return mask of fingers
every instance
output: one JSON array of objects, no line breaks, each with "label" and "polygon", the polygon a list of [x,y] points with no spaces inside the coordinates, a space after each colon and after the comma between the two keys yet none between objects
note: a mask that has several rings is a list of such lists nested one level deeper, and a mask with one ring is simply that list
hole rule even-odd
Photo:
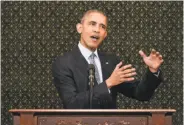
[{"label": "fingers", "polygon": [[141,57],[145,58],[143,57],[147,57],[147,56],[141,49],[139,52],[140,56],[141,54]]},{"label": "fingers", "polygon": [[106,81],[107,86],[110,87],[114,86],[127,81],[132,81],[136,78],[133,77],[138,73],[135,72],[135,68],[132,68],[132,65],[130,64],[122,66],[122,62],[120,62],[120,63],[116,65],[116,67],[111,75]]},{"label": "fingers", "polygon": [[157,51],[153,49],[152,48],[151,54],[152,56],[156,56],[157,57],[163,62],[163,59],[161,54]]},{"label": "fingers", "polygon": [[157,53],[158,54],[158,52],[155,51],[157,50],[153,49],[151,50],[151,54],[155,55]]},{"label": "fingers", "polygon": [[120,80],[123,81],[130,81],[134,80],[134,76],[138,74],[134,71],[137,70],[131,66],[133,65],[129,64],[128,65],[122,66],[118,71],[119,77],[120,75]]},{"label": "fingers", "polygon": [[162,58],[162,55],[154,49],[151,50],[151,55],[156,56],[160,58],[160,55]]},{"label": "fingers", "polygon": [[[154,49],[152,49],[150,55],[158,57],[160,60],[164,60],[162,58],[162,55]],[[139,53],[143,58],[148,56],[141,50],[140,49]]]},{"label": "fingers", "polygon": [[123,78],[127,78],[135,76],[137,73],[135,72],[130,72],[132,73],[127,73],[120,76]]},{"label": "fingers", "polygon": [[132,69],[127,69],[123,71],[121,71],[118,73],[121,79],[132,78],[136,75],[138,74],[135,72],[135,68],[130,68]]},{"label": "fingers", "polygon": [[[135,70],[137,69],[133,68],[131,64],[127,64],[129,65],[125,65],[118,69],[120,75],[131,74],[132,74],[133,77],[134,74],[136,74]],[[131,75],[126,75],[126,77],[127,77],[131,76]]]},{"label": "fingers", "polygon": [[135,68],[130,68],[132,69],[127,69],[123,71],[124,74],[128,73],[135,72]]},{"label": "fingers", "polygon": [[129,68],[132,68],[132,65],[131,64],[125,65],[118,69],[122,71]]},{"label": "fingers", "polygon": [[162,59],[162,55],[160,55],[158,56],[161,61]]},{"label": "fingers", "polygon": [[[162,55],[154,49],[151,50],[151,55],[159,57],[159,59],[162,59]],[[141,50],[140,49],[139,53],[143,58],[146,57],[146,54]]]},{"label": "fingers", "polygon": [[158,58],[161,60],[161,63],[165,62],[164,61],[161,54],[160,56],[159,54]]},{"label": "fingers", "polygon": [[127,82],[132,81],[136,78],[132,77],[128,77],[130,78],[123,78],[122,81]]},{"label": "fingers", "polygon": [[120,63],[116,65],[115,70],[119,69],[122,65],[122,60]]},{"label": "fingers", "polygon": [[159,56],[161,54],[158,52],[156,52],[156,56]]}]

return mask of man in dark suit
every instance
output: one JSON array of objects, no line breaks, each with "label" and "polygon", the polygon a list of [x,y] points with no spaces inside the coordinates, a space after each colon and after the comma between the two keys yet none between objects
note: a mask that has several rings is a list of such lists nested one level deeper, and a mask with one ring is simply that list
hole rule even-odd
[{"label": "man in dark suit", "polygon": [[95,66],[95,84],[93,90],[93,101],[92,108],[97,109],[102,109],[117,108],[116,103],[117,91],[127,96],[138,100],[145,101],[150,99],[158,85],[160,84],[161,80],[161,71],[158,69],[163,62],[162,56],[157,52],[153,49],[149,56],[146,56],[143,51],[138,51],[143,58],[144,62],[148,67],[147,71],[141,81],[135,81],[134,76],[136,75],[135,68],[133,68],[131,64],[125,65],[114,56],[99,52],[97,49],[101,43],[107,35],[107,18],[102,12],[95,10],[88,10],[84,15],[80,23],[76,25],[78,33],[81,35],[80,41],[77,47],[72,51],[61,56],[56,59],[53,64],[53,73],[54,81],[55,85],[64,104],[64,108],[74,109],[84,109],[89,108],[89,83],[88,64],[93,63]]}]

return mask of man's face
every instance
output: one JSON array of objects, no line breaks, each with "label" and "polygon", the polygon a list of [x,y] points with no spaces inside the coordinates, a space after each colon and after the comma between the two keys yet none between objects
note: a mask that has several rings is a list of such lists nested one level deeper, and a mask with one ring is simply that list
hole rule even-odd
[{"label": "man's face", "polygon": [[77,31],[82,34],[81,35],[80,41],[82,45],[89,49],[93,51],[99,47],[99,46],[107,35],[107,19],[103,14],[96,12],[92,12],[85,16],[82,22],[82,23],[77,25]]}]

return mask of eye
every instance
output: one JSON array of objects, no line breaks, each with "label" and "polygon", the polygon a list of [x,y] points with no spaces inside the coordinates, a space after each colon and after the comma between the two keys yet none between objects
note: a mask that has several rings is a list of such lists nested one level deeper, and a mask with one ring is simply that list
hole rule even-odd
[{"label": "eye", "polygon": [[97,24],[95,22],[91,22],[91,25],[95,26],[93,25]]},{"label": "eye", "polygon": [[106,29],[106,26],[105,25],[101,25],[102,28],[105,29]]}]

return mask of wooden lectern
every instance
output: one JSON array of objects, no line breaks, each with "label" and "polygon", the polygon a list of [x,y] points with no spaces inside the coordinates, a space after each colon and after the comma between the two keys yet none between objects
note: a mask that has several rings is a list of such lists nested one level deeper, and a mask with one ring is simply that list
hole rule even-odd
[{"label": "wooden lectern", "polygon": [[76,110],[69,109],[63,110],[65,109],[13,109],[8,111],[13,114],[13,120],[14,124],[12,125],[172,125],[172,114],[177,111],[173,109],[99,109],[101,110],[88,109],[82,110],[84,109],[74,109]]}]

